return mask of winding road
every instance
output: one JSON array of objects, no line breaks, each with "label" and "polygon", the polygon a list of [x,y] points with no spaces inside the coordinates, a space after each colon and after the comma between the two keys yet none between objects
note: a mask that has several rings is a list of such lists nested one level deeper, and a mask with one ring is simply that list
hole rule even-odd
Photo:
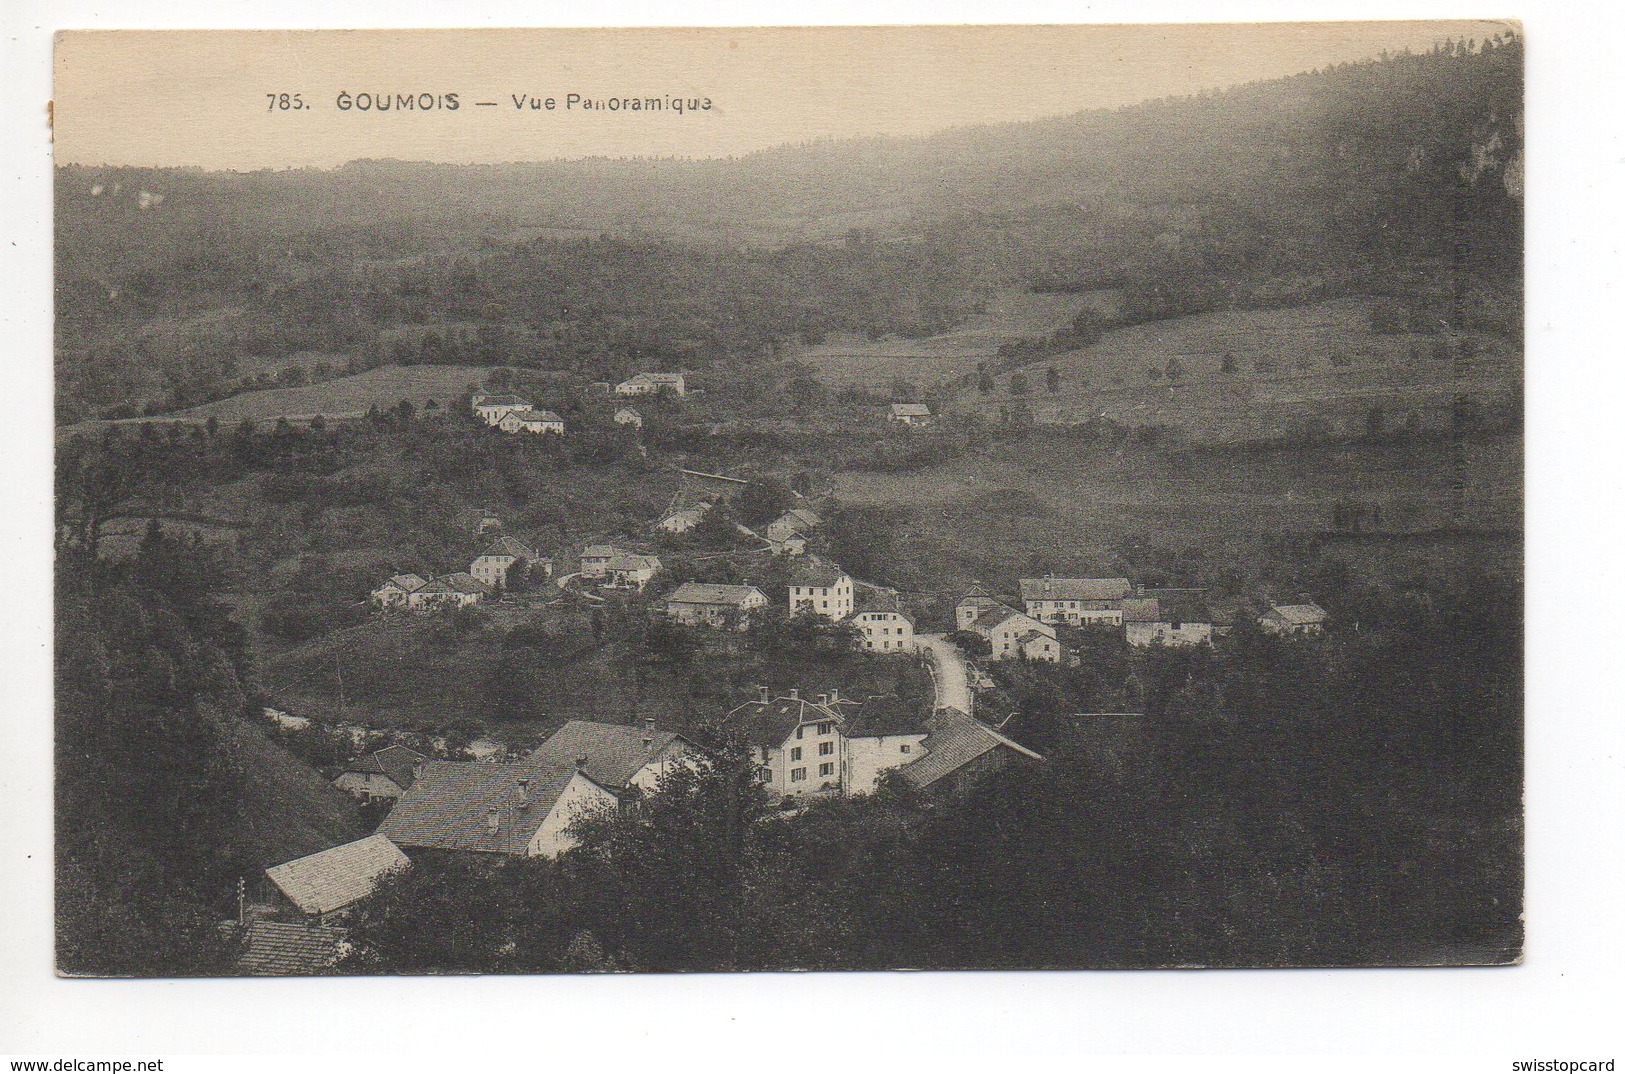
[{"label": "winding road", "polygon": [[931,663],[936,694],[935,709],[954,708],[972,715],[974,702],[968,674],[968,663],[963,652],[942,634],[917,634],[915,640],[918,647],[925,651]]}]

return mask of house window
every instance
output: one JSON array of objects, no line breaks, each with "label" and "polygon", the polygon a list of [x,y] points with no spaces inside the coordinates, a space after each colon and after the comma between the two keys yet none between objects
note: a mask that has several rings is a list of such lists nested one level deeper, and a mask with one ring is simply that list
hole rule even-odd
[{"label": "house window", "polygon": [[804,781],[807,777],[807,769],[804,767],[799,767],[791,770],[791,782]]},{"label": "house window", "polygon": [[790,760],[794,762],[802,759],[802,747],[793,747],[790,752]]},{"label": "house window", "polygon": [[817,724],[817,734],[824,735],[831,733],[833,727],[833,723],[829,721],[824,721]]},{"label": "house window", "polygon": [[835,749],[835,743],[827,741],[819,744],[819,756],[828,756],[833,754]]},{"label": "house window", "polygon": [[819,766],[819,775],[823,777],[832,775],[834,771],[834,763],[824,763]]},{"label": "house window", "polygon": [[901,744],[900,747],[900,753],[905,754],[909,754],[911,751],[911,746],[908,744]]},{"label": "house window", "polygon": [[796,734],[795,736],[798,740],[802,739],[804,730],[804,726],[798,726],[796,730]]}]

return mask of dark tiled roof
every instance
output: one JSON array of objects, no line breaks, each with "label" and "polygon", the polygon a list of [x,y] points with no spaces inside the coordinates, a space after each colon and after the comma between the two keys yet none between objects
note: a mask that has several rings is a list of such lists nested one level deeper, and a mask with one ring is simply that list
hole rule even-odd
[{"label": "dark tiled roof", "polygon": [[899,769],[900,774],[917,788],[926,788],[970,763],[993,749],[1004,747],[1030,759],[1043,759],[1039,755],[957,709],[943,709],[930,718],[930,732],[922,744],[926,752],[922,758]]},{"label": "dark tiled roof", "polygon": [[392,745],[356,759],[345,767],[344,772],[366,773],[386,775],[404,790],[411,786],[414,767],[424,760],[424,756],[404,746]]},{"label": "dark tiled roof", "polygon": [[765,595],[754,586],[685,582],[665,599],[669,602],[720,605],[739,607],[754,594],[765,599]]},{"label": "dark tiled roof", "polygon": [[990,631],[1010,619],[1018,616],[1025,617],[1025,614],[1004,604],[995,604],[984,609],[971,624],[971,629],[978,631]]},{"label": "dark tiled roof", "polygon": [[[524,855],[531,840],[577,772],[573,765],[543,765],[527,761],[504,763],[433,761],[426,765],[409,791],[398,801],[378,831],[400,846]],[[521,800],[519,780],[528,778],[528,799]],[[488,819],[493,810],[500,820],[496,832],[490,831]]]},{"label": "dark tiled roof", "polygon": [[381,877],[392,871],[407,867],[411,862],[386,836],[376,834],[368,837],[266,869],[266,875],[301,911],[313,914],[322,914],[341,909],[368,895]]},{"label": "dark tiled roof", "polygon": [[686,747],[691,745],[679,733],[659,730],[648,731],[642,727],[588,721],[572,720],[563,725],[526,758],[525,763],[554,768],[574,765],[576,758],[586,757],[584,771],[592,780],[613,791],[622,790],[642,767],[661,756],[674,742]]},{"label": "dark tiled roof", "polygon": [[929,732],[929,715],[922,703],[908,703],[893,695],[869,697],[850,717],[841,734],[849,738],[878,737],[900,735],[925,734]]},{"label": "dark tiled roof", "polygon": [[581,558],[613,558],[621,554],[620,550],[614,545],[596,544],[585,547],[581,554]]},{"label": "dark tiled roof", "polygon": [[752,744],[764,748],[776,748],[781,746],[798,725],[826,721],[844,722],[844,718],[834,707],[804,698],[780,697],[766,702],[754,701],[738,706],[727,714],[731,719],[742,723]]},{"label": "dark tiled roof", "polygon": [[1147,591],[1157,602],[1159,617],[1156,622],[1211,623],[1212,617],[1203,590],[1158,589]]},{"label": "dark tiled roof", "polygon": [[1159,603],[1156,598],[1136,597],[1126,599],[1122,602],[1121,615],[1123,623],[1154,622],[1161,621],[1160,616]]},{"label": "dark tiled roof", "polygon": [[502,535],[493,544],[480,554],[480,558],[491,556],[495,557],[508,556],[530,560],[535,560],[539,558],[539,553],[514,536]]},{"label": "dark tiled roof", "polygon": [[259,921],[248,925],[244,951],[238,961],[238,967],[244,974],[258,976],[305,976],[322,974],[331,969],[341,956],[343,943],[347,934],[343,929],[268,921]]},{"label": "dark tiled roof", "polygon": [[1290,605],[1273,605],[1271,611],[1289,624],[1296,625],[1310,625],[1324,622],[1327,618],[1327,612],[1314,603]]},{"label": "dark tiled roof", "polygon": [[465,572],[454,572],[434,579],[424,585],[418,592],[427,594],[452,593],[487,595],[492,591],[489,586]]},{"label": "dark tiled roof", "polygon": [[661,562],[656,556],[643,554],[623,553],[613,557],[607,565],[607,569],[615,571],[634,571],[651,569],[658,571],[661,567]]},{"label": "dark tiled roof", "polygon": [[1045,578],[1025,578],[1020,581],[1021,597],[1024,601],[1043,600],[1064,600],[1117,601],[1129,596],[1132,590],[1127,578],[1108,578],[1104,579],[1043,577]]},{"label": "dark tiled roof", "polygon": [[788,584],[794,586],[829,587],[835,585],[845,572],[833,564],[821,563],[799,563],[790,572]]},{"label": "dark tiled roof", "polygon": [[393,576],[385,583],[386,586],[391,584],[407,592],[412,592],[425,584],[425,579],[416,574],[410,573]]},{"label": "dark tiled roof", "polygon": [[561,416],[550,410],[529,410],[514,412],[510,416],[519,421],[527,423],[554,422],[563,423]]}]

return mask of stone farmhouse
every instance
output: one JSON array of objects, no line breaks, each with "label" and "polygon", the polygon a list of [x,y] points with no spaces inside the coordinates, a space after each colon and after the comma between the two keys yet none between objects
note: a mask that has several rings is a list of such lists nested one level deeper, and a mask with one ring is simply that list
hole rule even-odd
[{"label": "stone farmhouse", "polygon": [[1210,643],[1213,631],[1212,615],[1200,590],[1151,590],[1123,601],[1122,616],[1126,639],[1130,645],[1142,647],[1160,644],[1170,646],[1192,646]]},{"label": "stone farmhouse", "polygon": [[788,609],[791,616],[806,613],[816,614],[835,621],[842,621],[852,614],[854,607],[854,580],[838,567],[820,562],[808,562],[797,565],[791,572],[788,584]]},{"label": "stone farmhouse", "polygon": [[856,604],[852,620],[861,635],[863,650],[867,652],[913,652],[915,648],[913,619],[894,605],[869,598]]},{"label": "stone farmhouse", "polygon": [[1323,633],[1329,615],[1324,609],[1312,603],[1285,605],[1272,605],[1268,612],[1258,620],[1260,627],[1267,632],[1282,636],[1296,636],[1317,635]]},{"label": "stone farmhouse", "polygon": [[887,416],[888,422],[913,427],[921,427],[929,425],[932,421],[932,414],[928,405],[919,403],[892,403],[889,408]]},{"label": "stone farmhouse", "polygon": [[524,432],[538,434],[564,435],[566,430],[562,417],[550,410],[523,409],[509,411],[500,418],[496,426],[504,432],[511,433]]},{"label": "stone farmhouse", "polygon": [[1122,624],[1122,602],[1134,592],[1127,578],[1057,578],[1053,574],[1040,578],[1025,578],[1020,580],[1021,597],[1028,615],[1045,624],[1091,625],[1095,624],[1117,626]]},{"label": "stone farmhouse", "polygon": [[817,513],[808,508],[794,508],[784,513],[765,527],[764,536],[771,542],[780,543],[796,536],[804,537],[814,529],[821,525],[823,520]]},{"label": "stone farmhouse", "polygon": [[714,507],[709,501],[701,501],[684,507],[676,508],[663,515],[655,525],[655,529],[666,533],[677,534],[688,532],[697,526]]},{"label": "stone farmhouse", "polygon": [[578,817],[590,810],[615,806],[616,795],[585,774],[582,762],[532,763],[527,760],[507,763],[428,761],[411,789],[399,800],[378,830],[400,847],[553,858],[575,844],[565,829]]},{"label": "stone farmhouse", "polygon": [[534,404],[529,400],[516,394],[508,393],[496,394],[479,392],[474,394],[471,401],[474,414],[491,426],[498,426],[505,416],[512,412],[534,410]]},{"label": "stone farmhouse", "polygon": [[551,559],[543,556],[537,550],[512,535],[503,535],[473,560],[468,574],[488,586],[506,588],[508,584],[508,572],[517,561],[524,560],[529,566],[534,579],[539,571],[542,577],[551,577],[553,566]]},{"label": "stone farmhouse", "polygon": [[679,733],[659,730],[653,719],[645,719],[636,725],[624,725],[592,721],[570,720],[526,757],[527,762],[544,765],[560,765],[582,759],[584,772],[593,780],[620,798],[633,788],[644,793],[654,790],[661,775],[674,765],[683,763],[698,753],[694,743]]},{"label": "stone farmhouse", "polygon": [[352,905],[369,895],[384,877],[410,867],[410,861],[402,851],[383,834],[374,835],[266,869],[265,874],[287,909],[303,916],[308,922],[327,925],[344,915]]},{"label": "stone farmhouse", "polygon": [[745,630],[749,624],[751,612],[768,604],[768,598],[755,586],[686,582],[666,597],[666,614],[672,622],[684,625],[697,625],[738,630]]},{"label": "stone farmhouse", "polygon": [[873,698],[859,704],[828,693],[805,699],[795,690],[774,699],[764,687],[757,699],[731,710],[728,717],[748,733],[761,778],[769,792],[789,798],[873,793],[886,771],[894,769],[919,789],[952,787],[977,774],[1013,760],[1042,760],[1040,756],[954,708],[926,714],[893,698]]},{"label": "stone farmhouse", "polygon": [[623,407],[616,410],[613,416],[613,420],[616,425],[640,429],[643,425],[643,419],[636,409]]},{"label": "stone farmhouse", "polygon": [[422,754],[401,745],[392,745],[350,761],[341,773],[332,781],[335,787],[363,800],[398,799],[410,788],[418,770],[426,759]]},{"label": "stone farmhouse", "polygon": [[677,396],[686,396],[686,387],[684,375],[680,373],[647,373],[640,373],[617,384],[614,389],[616,394],[622,396],[652,395],[665,391]]},{"label": "stone farmhouse", "polygon": [[393,576],[370,594],[371,601],[383,609],[408,607],[410,595],[420,589],[427,580],[416,574],[408,573]]},{"label": "stone farmhouse", "polygon": [[657,556],[634,553],[623,553],[610,559],[606,565],[603,586],[610,588],[642,591],[662,569],[661,562]]},{"label": "stone farmhouse", "polygon": [[978,582],[973,582],[971,588],[956,606],[956,630],[969,631],[976,620],[982,613],[994,608],[1007,607],[1000,599],[989,592]]},{"label": "stone farmhouse", "polygon": [[607,575],[609,562],[624,554],[617,546],[605,544],[593,544],[583,549],[580,558],[580,575],[588,579],[604,579]]},{"label": "stone farmhouse", "polygon": [[465,572],[457,572],[432,579],[410,594],[407,599],[408,609],[415,611],[430,611],[450,607],[464,607],[478,602],[491,594],[491,587]]},{"label": "stone farmhouse", "polygon": [[990,660],[1030,660],[1056,663],[1061,661],[1063,655],[1054,627],[1017,610],[989,595],[977,585],[956,607],[956,623],[958,629],[976,633],[988,641],[991,647]]}]

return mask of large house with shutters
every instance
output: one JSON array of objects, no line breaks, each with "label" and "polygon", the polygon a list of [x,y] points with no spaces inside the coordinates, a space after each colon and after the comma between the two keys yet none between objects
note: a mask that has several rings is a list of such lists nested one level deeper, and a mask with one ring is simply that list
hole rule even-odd
[{"label": "large house with shutters", "polygon": [[511,535],[503,535],[472,561],[469,574],[487,586],[498,587],[508,587],[508,572],[516,562],[523,560],[528,564],[532,579],[551,577],[552,571],[552,562],[526,543]]},{"label": "large house with shutters", "polygon": [[854,583],[852,578],[836,566],[820,562],[800,563],[791,571],[788,584],[788,609],[791,616],[810,612],[837,622],[846,619],[854,611]]},{"label": "large house with shutters", "polygon": [[535,434],[565,435],[566,430],[565,423],[561,416],[550,410],[538,410],[531,408],[511,410],[504,414],[496,424],[503,432],[510,433],[525,432]]},{"label": "large house with shutters", "polygon": [[730,711],[727,718],[746,731],[761,778],[770,793],[792,798],[873,793],[887,771],[895,769],[916,788],[936,790],[959,786],[975,772],[985,771],[1012,760],[1042,760],[1040,756],[958,710],[946,709],[931,714],[895,698],[872,698],[860,703],[827,693],[804,699],[797,689],[775,699],[764,686],[758,698]]},{"label": "large house with shutters", "polygon": [[743,630],[749,625],[751,612],[769,604],[766,595],[755,586],[686,582],[666,597],[666,614],[671,621],[683,625],[695,625]]},{"label": "large house with shutters", "polygon": [[856,605],[851,621],[860,633],[862,651],[884,653],[911,652],[915,649],[913,618],[895,606],[879,601],[865,600]]},{"label": "large house with shutters", "polygon": [[1132,587],[1127,578],[1063,578],[1047,575],[1042,578],[1025,578],[1020,580],[1021,597],[1028,615],[1045,624],[1087,625],[1092,624],[1117,626],[1122,624],[1122,601],[1132,595]]}]

